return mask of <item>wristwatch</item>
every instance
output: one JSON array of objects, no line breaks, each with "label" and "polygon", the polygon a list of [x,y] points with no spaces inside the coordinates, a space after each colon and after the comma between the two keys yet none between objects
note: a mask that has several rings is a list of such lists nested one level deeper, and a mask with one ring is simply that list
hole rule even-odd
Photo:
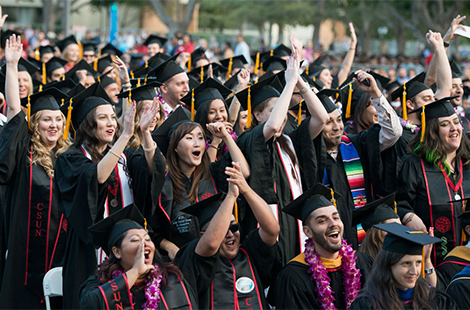
[{"label": "wristwatch", "polygon": [[429,275],[435,272],[433,271],[436,269],[432,268],[428,268],[430,269],[425,269],[425,274],[427,275]]},{"label": "wristwatch", "polygon": [[443,45],[445,46],[443,47],[449,47],[450,45],[451,44],[444,41]]}]

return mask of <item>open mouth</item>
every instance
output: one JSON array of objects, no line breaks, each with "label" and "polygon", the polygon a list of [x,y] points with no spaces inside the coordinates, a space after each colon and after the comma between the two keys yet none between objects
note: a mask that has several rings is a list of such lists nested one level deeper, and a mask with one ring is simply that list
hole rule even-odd
[{"label": "open mouth", "polygon": [[198,157],[200,156],[201,152],[202,151],[194,151],[192,152],[193,156]]},{"label": "open mouth", "polygon": [[339,232],[340,231],[333,231],[329,233],[327,233],[327,237],[333,240],[338,240],[340,235]]},{"label": "open mouth", "polygon": [[114,132],[114,130],[110,129],[106,131],[108,134],[113,134]]},{"label": "open mouth", "polygon": [[450,138],[453,139],[458,138],[458,134],[457,133],[455,134],[450,135]]},{"label": "open mouth", "polygon": [[144,255],[145,261],[148,261],[150,258],[150,252],[152,252],[148,249],[144,251]]}]

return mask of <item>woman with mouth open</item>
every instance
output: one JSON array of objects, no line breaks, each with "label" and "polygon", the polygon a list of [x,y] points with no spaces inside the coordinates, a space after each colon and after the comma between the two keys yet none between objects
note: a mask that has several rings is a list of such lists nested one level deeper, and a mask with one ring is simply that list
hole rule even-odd
[{"label": "woman with mouth open", "polygon": [[[220,191],[224,191],[227,187],[225,169],[232,160],[240,162],[243,175],[247,178],[250,172],[247,162],[223,123],[219,122],[207,124],[207,128],[213,136],[224,141],[229,151],[216,162],[211,163],[206,150],[206,137],[200,124],[189,121],[186,114],[180,109],[176,109],[156,132],[154,138],[159,137],[157,142],[166,155],[168,170],[164,181],[163,188],[152,188],[153,201],[158,201],[155,214],[151,221],[155,232],[155,242],[157,246],[168,253],[169,258],[173,260],[181,246],[199,237],[199,225],[197,218],[181,211],[186,207],[216,194]],[[214,91],[209,97],[218,97],[222,96],[218,91]]]},{"label": "woman with mouth open", "polygon": [[125,148],[134,133],[135,102],[131,103],[124,115],[122,133],[114,108],[102,86],[97,82],[74,97],[63,105],[63,109],[69,112],[71,125],[77,131],[74,145],[57,159],[56,172],[60,194],[60,203],[68,224],[67,252],[64,264],[64,308],[78,309],[78,288],[85,279],[96,270],[96,265],[104,260],[106,254],[101,250],[95,250],[91,241],[91,236],[86,228],[130,204],[134,202],[139,209],[143,211],[152,180],[163,178],[165,167],[164,160],[151,136],[150,128],[157,111],[157,106],[154,102],[142,115],[140,125],[143,138],[143,151]]},{"label": "woman with mouth open", "polygon": [[180,270],[172,263],[164,263],[149,235],[153,231],[148,231],[145,220],[135,205],[131,205],[102,220],[89,228],[96,245],[106,250],[108,257],[99,267],[95,275],[90,276],[81,288],[80,299],[80,309],[87,309],[183,309],[198,309],[196,298],[192,289],[183,278]]},{"label": "woman with mouth open", "polygon": [[[69,140],[62,139],[65,118],[59,108],[59,102],[68,96],[54,88],[32,95],[20,101],[18,63],[23,52],[20,38],[13,35],[6,41],[5,54],[7,71],[5,85],[8,114],[7,122],[0,136],[0,185],[8,185],[2,211],[8,251],[8,255],[5,262],[5,253],[2,254],[2,280],[5,285],[1,285],[1,305],[5,308],[43,308],[42,278],[47,271],[62,264],[65,248],[65,232],[62,219],[62,213],[59,207],[58,192],[56,184],[57,177],[54,173],[54,166],[58,155],[66,151],[70,144]],[[29,107],[25,116],[21,109],[22,104]]]}]

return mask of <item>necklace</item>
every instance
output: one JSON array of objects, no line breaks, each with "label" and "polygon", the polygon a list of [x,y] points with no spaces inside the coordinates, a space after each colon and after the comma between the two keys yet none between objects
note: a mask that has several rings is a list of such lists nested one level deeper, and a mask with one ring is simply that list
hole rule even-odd
[{"label": "necklace", "polygon": [[[310,238],[305,241],[305,260],[310,267],[308,271],[311,275],[311,280],[316,282],[316,286],[315,290],[319,299],[322,309],[326,310],[337,309],[334,304],[335,299],[332,294],[335,293],[331,290],[330,279],[327,274],[327,270],[321,262],[319,255],[315,252],[314,245]],[[356,260],[355,251],[353,251],[351,246],[343,239],[342,246],[338,254],[342,257],[342,269],[344,277],[343,282],[345,289],[345,294],[346,308],[348,308],[357,296],[360,290],[361,285],[360,281],[361,273],[356,267]]]}]

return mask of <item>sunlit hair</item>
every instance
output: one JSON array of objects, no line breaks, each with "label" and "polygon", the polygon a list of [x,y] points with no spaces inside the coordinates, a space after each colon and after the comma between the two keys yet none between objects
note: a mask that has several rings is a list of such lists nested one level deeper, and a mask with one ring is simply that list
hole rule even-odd
[{"label": "sunlit hair", "polygon": [[27,78],[29,84],[27,94],[25,97],[29,96],[33,94],[33,91],[34,87],[31,75],[26,71],[21,71],[19,72],[24,72],[26,74]]},{"label": "sunlit hair", "polygon": [[361,244],[360,248],[360,252],[364,252],[368,254],[369,254],[374,260],[380,251],[381,251],[384,239],[382,232],[382,231],[374,227],[371,227],[367,232]]},{"label": "sunlit hair", "polygon": [[[39,121],[44,111],[38,111],[32,115],[30,123],[32,132],[31,136],[32,152],[32,164],[36,163],[43,167],[46,172],[49,176],[54,176],[54,169],[53,162],[51,158],[51,153],[47,149],[46,145],[42,139],[38,128],[39,126]],[[53,156],[57,157],[59,155],[67,150],[71,144],[70,139],[64,140],[62,138],[64,127],[62,126],[56,146]],[[61,117],[65,126],[65,124],[65,117],[61,112]]]},{"label": "sunlit hair", "polygon": [[[127,145],[127,148],[137,149],[143,144],[143,140],[142,133],[140,128],[141,112],[143,113],[145,105],[145,101],[151,101],[149,100],[141,100],[136,103],[136,110],[134,126],[134,134],[129,141]],[[164,109],[161,103],[157,102],[159,106],[159,110],[158,114],[160,115],[159,121],[155,129],[158,128],[161,123],[164,119],[165,115]],[[126,102],[123,103],[126,104]]]},{"label": "sunlit hair", "polygon": [[179,156],[176,151],[179,142],[183,139],[185,135],[191,133],[195,128],[199,127],[202,132],[204,141],[202,143],[201,151],[203,152],[201,164],[195,168],[191,188],[188,194],[185,198],[194,203],[196,202],[198,195],[198,189],[199,183],[203,180],[211,180],[210,159],[205,149],[205,144],[206,138],[200,124],[191,121],[187,121],[180,124],[170,136],[170,141],[167,153],[167,164],[169,168],[169,172],[172,180],[173,186],[174,201],[179,204],[183,199],[183,193],[185,186],[184,180],[186,177],[179,167]]},{"label": "sunlit hair", "polygon": [[[438,168],[440,163],[449,174],[450,168],[446,161],[447,156],[447,152],[439,136],[439,132],[440,126],[438,118],[426,121],[426,128],[423,143],[420,142],[422,128],[408,144],[408,152],[415,154],[415,155],[424,159]],[[470,141],[464,133],[462,132],[460,145],[456,152],[456,156],[454,162],[462,159],[463,166],[470,163]]]},{"label": "sunlit hair", "polygon": [[[370,274],[367,279],[365,286],[358,297],[366,297],[370,302],[373,309],[404,309],[404,305],[400,300],[396,288],[396,283],[391,268],[403,258],[405,254],[398,253],[382,250],[377,256]],[[425,279],[419,275],[414,288],[412,305],[414,309],[436,309],[436,305],[433,304],[434,293],[430,290],[429,285]]]},{"label": "sunlit hair", "polygon": [[[62,54],[62,58],[65,60],[70,62],[71,60],[69,58],[70,51],[72,47],[72,46],[76,45],[77,47],[78,48],[79,48],[77,44],[73,43],[68,45],[67,45],[64,50]],[[79,61],[78,59],[77,62]]]}]

